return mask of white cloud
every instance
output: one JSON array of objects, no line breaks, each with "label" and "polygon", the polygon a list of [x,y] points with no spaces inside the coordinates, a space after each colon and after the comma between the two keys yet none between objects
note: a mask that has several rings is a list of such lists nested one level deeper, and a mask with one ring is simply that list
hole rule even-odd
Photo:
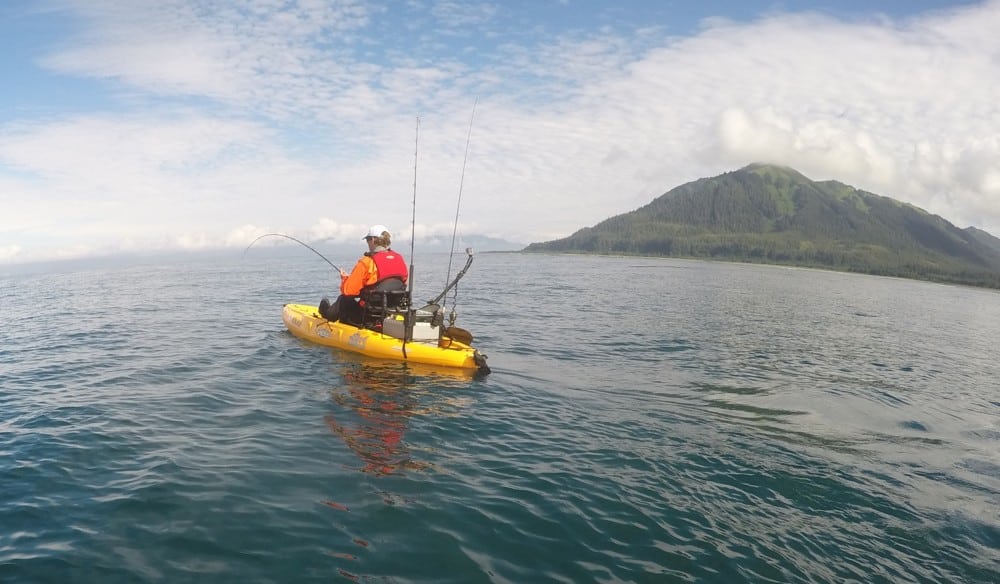
[{"label": "white cloud", "polygon": [[431,8],[431,12],[434,17],[445,23],[451,28],[459,28],[490,23],[497,12],[497,6],[491,3],[483,2],[464,2],[452,0],[437,0]]},{"label": "white cloud", "polygon": [[[412,210],[415,116],[421,117],[417,186],[417,236],[449,236],[458,198],[471,106],[479,98],[464,182],[460,218],[463,228],[527,242],[557,237],[648,202],[678,184],[761,160],[793,166],[814,179],[835,179],[921,206],[962,226],[974,224],[1000,235],[1000,45],[1000,0],[894,21],[887,18],[847,21],[810,13],[776,13],[749,23],[709,19],[690,37],[666,36],[656,23],[627,35],[604,29],[540,37],[522,29],[508,39],[493,39],[510,8],[450,2],[427,4],[419,15],[437,18],[435,34],[425,31],[408,53],[397,36],[373,36],[417,14],[418,4],[374,8],[362,1],[275,3],[197,4],[179,0],[139,3],[63,1],[86,26],[40,62],[57,74],[90,78],[116,91],[124,112],[98,111],[10,121],[0,127],[0,261],[29,259],[56,249],[117,249],[126,247],[244,245],[263,232],[282,231],[302,237],[351,242],[367,223],[377,220],[408,236]],[[492,37],[496,50],[474,44],[476,35]],[[453,26],[465,30],[463,44],[451,44]]]},{"label": "white cloud", "polygon": [[0,262],[7,262],[15,260],[21,252],[21,247],[17,245],[9,245],[5,246],[0,246]]},{"label": "white cloud", "polygon": [[800,168],[819,169],[832,176],[862,175],[875,183],[892,184],[898,175],[895,161],[870,134],[850,122],[833,119],[811,119],[797,120],[777,114],[773,108],[768,107],[756,112],[747,112],[739,108],[726,109],[718,117],[718,142],[712,156],[723,160],[728,159],[739,165],[748,160],[779,163]]}]

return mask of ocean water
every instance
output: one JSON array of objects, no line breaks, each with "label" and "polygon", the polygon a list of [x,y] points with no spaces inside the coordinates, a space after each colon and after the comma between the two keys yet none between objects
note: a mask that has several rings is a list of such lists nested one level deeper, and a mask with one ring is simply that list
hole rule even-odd
[{"label": "ocean water", "polygon": [[[286,332],[279,316],[284,302],[317,302],[334,281],[331,267],[301,247],[223,255],[0,271],[0,582],[859,582],[1000,582],[1000,292],[812,270],[660,259],[481,253],[457,291],[458,325],[472,332],[494,371],[489,376],[440,375],[397,363],[378,362],[302,342]],[[417,297],[432,298],[445,284],[448,256],[417,254]],[[349,267],[354,257],[330,258]]]}]

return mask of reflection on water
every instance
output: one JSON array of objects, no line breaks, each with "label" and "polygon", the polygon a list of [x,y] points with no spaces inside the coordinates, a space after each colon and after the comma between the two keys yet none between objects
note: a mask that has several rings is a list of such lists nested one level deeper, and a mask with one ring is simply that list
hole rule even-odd
[{"label": "reflection on water", "polygon": [[[432,425],[435,418],[452,416],[467,408],[472,399],[465,393],[474,381],[472,372],[448,370],[442,371],[408,363],[380,361],[337,352],[333,375],[342,379],[340,384],[329,390],[334,407],[323,419],[334,435],[340,437],[360,462],[360,466],[346,465],[375,478],[402,477],[406,471],[420,471],[433,467],[430,462],[415,459],[411,448],[405,437],[412,419],[419,416],[428,416]],[[367,556],[372,537],[359,536],[359,531],[344,527],[351,535],[351,547],[348,551],[332,550],[327,553],[340,560],[361,561]],[[406,503],[406,498],[380,487],[375,492],[385,505],[395,507]],[[354,506],[326,499],[321,502],[333,510],[349,513]],[[339,567],[340,576],[352,581],[372,580],[371,575],[360,575]],[[378,533],[385,528],[365,522],[356,529]],[[418,451],[428,452],[418,447]]]},{"label": "reflection on water", "polygon": [[469,398],[447,395],[448,391],[461,388],[468,389],[472,374],[465,371],[440,371],[408,363],[376,361],[352,356],[338,355],[337,371],[343,382],[329,391],[337,409],[324,417],[327,425],[355,453],[362,463],[360,471],[377,476],[396,475],[405,470],[423,470],[430,466],[427,462],[415,460],[404,438],[410,418],[419,415],[449,415],[448,408],[461,406]]},{"label": "reflection on water", "polygon": [[342,372],[343,386],[330,390],[335,403],[343,407],[335,414],[330,412],[325,419],[327,425],[358,457],[363,464],[360,471],[378,476],[398,474],[403,469],[418,470],[427,466],[413,459],[403,439],[408,420],[414,413],[418,402],[412,390],[415,384],[413,376],[403,364],[362,363],[346,363]]}]

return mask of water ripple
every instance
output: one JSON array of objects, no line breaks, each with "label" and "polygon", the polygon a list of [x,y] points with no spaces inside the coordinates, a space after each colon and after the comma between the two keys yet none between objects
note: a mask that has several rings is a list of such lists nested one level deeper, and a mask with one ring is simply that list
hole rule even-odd
[{"label": "water ripple", "polygon": [[[465,322],[489,356],[494,373],[483,379],[435,374],[397,363],[380,363],[303,343],[282,330],[279,304],[328,294],[329,271],[297,258],[238,265],[210,261],[25,276],[0,285],[6,313],[0,344],[0,580],[5,581],[714,582],[995,582],[1000,569],[998,374],[992,342],[1000,323],[1000,305],[996,293],[875,278],[694,262],[487,254],[464,281]],[[572,309],[526,300],[554,294],[572,301]],[[43,315],[35,307],[60,301],[67,310]]]}]

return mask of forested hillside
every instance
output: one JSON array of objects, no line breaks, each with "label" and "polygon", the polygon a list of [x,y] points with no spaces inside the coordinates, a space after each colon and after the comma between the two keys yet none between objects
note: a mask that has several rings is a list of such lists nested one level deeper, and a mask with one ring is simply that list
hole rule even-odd
[{"label": "forested hillside", "polygon": [[960,229],[944,219],[913,206],[834,181],[814,182],[791,168],[755,164],[736,171],[679,186],[633,212],[618,215],[559,240],[529,245],[524,251],[648,255],[796,265],[1000,288],[1000,239],[976,228]]}]

